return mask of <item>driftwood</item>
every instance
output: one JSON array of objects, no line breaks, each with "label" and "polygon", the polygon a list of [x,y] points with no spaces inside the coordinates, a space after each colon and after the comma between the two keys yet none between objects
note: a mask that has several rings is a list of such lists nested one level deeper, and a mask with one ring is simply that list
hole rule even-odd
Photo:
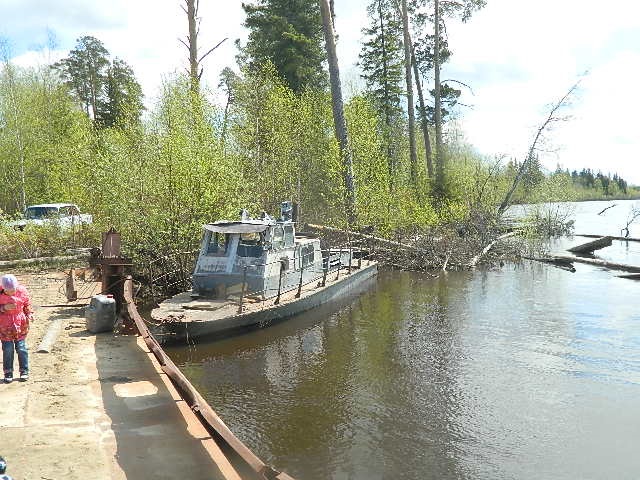
[{"label": "driftwood", "polygon": [[598,215],[600,215],[606,211],[607,210],[616,206],[618,204],[613,204],[605,208],[598,213]]},{"label": "driftwood", "polygon": [[57,339],[62,328],[62,324],[65,319],[57,318],[51,322],[47,331],[36,351],[39,353],[50,353]]},{"label": "driftwood", "polygon": [[501,240],[518,234],[518,231],[514,231],[507,233],[500,236],[490,243],[477,255],[466,265],[470,268],[474,268],[479,261],[497,242]]},{"label": "driftwood", "polygon": [[601,249],[612,245],[612,237],[606,236],[596,240],[583,244],[567,249],[567,251],[578,254],[583,254],[592,253],[593,251]]},{"label": "driftwood", "polygon": [[333,232],[347,235],[356,238],[372,240],[379,243],[387,245],[411,250],[422,253],[428,253],[425,250],[415,246],[389,240],[383,238],[351,231],[344,230],[333,227],[311,224],[306,224],[306,226],[314,230]]},{"label": "driftwood", "polygon": [[10,268],[36,264],[43,263],[65,262],[69,261],[78,260],[85,260],[85,261],[89,259],[89,254],[79,254],[77,255],[65,256],[45,257],[41,257],[4,261],[0,261],[0,268]]},{"label": "driftwood", "polygon": [[[616,240],[625,241],[640,242],[640,239],[636,238],[627,237],[615,236],[610,236],[611,239]],[[601,238],[602,236],[603,235],[585,234],[576,234],[573,236],[576,236],[588,238]]]},{"label": "driftwood", "polygon": [[636,273],[637,274],[633,274],[619,275],[616,277],[620,278],[636,280],[640,280],[640,274]]},{"label": "driftwood", "polygon": [[556,267],[572,272],[572,273],[576,271],[572,261],[555,257],[535,257],[523,256],[522,258],[543,263],[549,264]]},{"label": "driftwood", "polygon": [[615,270],[619,270],[631,272],[636,273],[640,273],[640,266],[637,266],[619,263],[606,261],[605,260],[588,258],[574,256],[560,255],[555,255],[550,258],[570,261],[571,262],[575,262],[588,264],[602,267]]}]

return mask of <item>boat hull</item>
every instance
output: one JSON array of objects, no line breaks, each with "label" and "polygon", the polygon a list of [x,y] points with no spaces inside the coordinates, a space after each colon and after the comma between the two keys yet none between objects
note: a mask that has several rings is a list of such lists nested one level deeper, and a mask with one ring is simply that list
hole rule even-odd
[{"label": "boat hull", "polygon": [[[170,343],[188,341],[193,338],[206,337],[214,338],[226,336],[246,329],[267,327],[274,323],[325,304],[347,295],[364,286],[367,281],[377,275],[378,266],[375,261],[370,264],[354,270],[350,273],[341,273],[340,279],[332,282],[327,282],[326,286],[303,292],[300,298],[288,300],[276,305],[273,301],[267,301],[269,305],[264,308],[219,318],[212,314],[210,320],[164,322],[151,328],[152,332],[161,343]],[[189,307],[185,303],[185,310]]]}]

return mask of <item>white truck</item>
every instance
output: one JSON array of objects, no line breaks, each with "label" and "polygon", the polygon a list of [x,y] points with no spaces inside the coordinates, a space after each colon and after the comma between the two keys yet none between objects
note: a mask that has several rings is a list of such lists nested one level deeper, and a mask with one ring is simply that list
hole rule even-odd
[{"label": "white truck", "polygon": [[50,204],[43,204],[28,206],[25,210],[23,218],[9,223],[17,230],[22,230],[28,225],[44,225],[53,223],[57,223],[64,228],[84,225],[92,223],[92,215],[88,214],[81,214],[77,205],[68,203],[52,203]]}]

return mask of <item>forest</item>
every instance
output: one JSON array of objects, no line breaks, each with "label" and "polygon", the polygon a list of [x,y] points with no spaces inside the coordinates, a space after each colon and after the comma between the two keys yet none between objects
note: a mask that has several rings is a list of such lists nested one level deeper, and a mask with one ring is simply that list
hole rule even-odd
[{"label": "forest", "polygon": [[[13,64],[8,46],[3,47],[0,75],[0,168],[4,187],[0,193],[0,208],[5,221],[20,214],[26,205],[62,201],[75,203],[94,216],[95,225],[74,242],[96,243],[100,232],[112,226],[122,233],[133,256],[157,255],[193,249],[198,243],[202,224],[222,218],[236,218],[241,207],[253,213],[276,212],[281,200],[292,200],[299,205],[300,221],[357,229],[365,226],[388,238],[445,225],[462,224],[472,218],[495,216],[512,188],[509,202],[539,202],[639,197],[640,191],[615,173],[565,170],[546,171],[539,163],[536,144],[521,146],[526,155],[517,159],[482,156],[465,141],[457,120],[457,101],[464,81],[440,81],[440,66],[456,53],[449,49],[446,23],[455,20],[470,21],[486,1],[374,0],[367,6],[368,23],[359,57],[363,89],[342,100],[337,69],[332,70],[331,45],[335,46],[331,0],[254,0],[243,5],[249,37],[239,48],[237,64],[224,69],[215,88],[200,83],[207,56],[216,52],[198,45],[198,11],[198,0],[184,0],[187,74],[168,75],[154,105],[148,107],[134,72],[125,59],[113,58],[100,39],[83,35],[65,58],[53,64],[23,69]],[[65,239],[54,242],[48,232],[15,232],[1,226],[0,258],[41,254],[63,247]]]}]

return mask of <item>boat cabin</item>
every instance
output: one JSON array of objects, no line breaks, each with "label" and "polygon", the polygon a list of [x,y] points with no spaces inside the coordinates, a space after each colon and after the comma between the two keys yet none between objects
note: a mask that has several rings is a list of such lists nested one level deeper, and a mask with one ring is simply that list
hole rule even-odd
[{"label": "boat cabin", "polygon": [[297,288],[302,278],[303,285],[323,276],[323,259],[319,239],[296,235],[295,224],[291,215],[291,204],[283,201],[280,218],[276,220],[265,213],[258,219],[249,218],[244,209],[240,221],[230,221],[222,220],[204,226],[201,248],[192,278],[193,282],[193,296],[198,296],[222,299],[243,294],[248,297],[269,298],[276,296],[279,291],[284,292]]}]

